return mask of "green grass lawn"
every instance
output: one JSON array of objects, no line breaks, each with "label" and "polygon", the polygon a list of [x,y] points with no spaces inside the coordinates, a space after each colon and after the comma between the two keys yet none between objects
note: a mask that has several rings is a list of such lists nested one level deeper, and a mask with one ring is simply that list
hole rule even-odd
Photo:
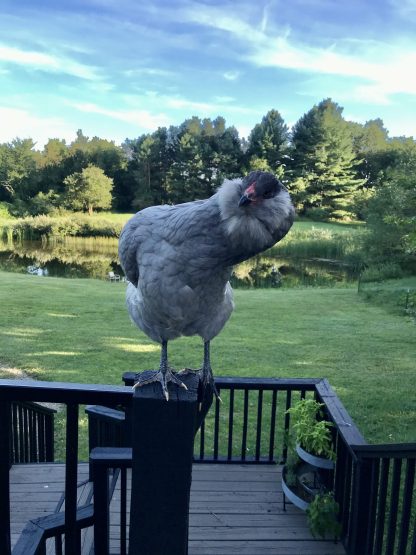
[{"label": "green grass lawn", "polygon": [[[382,307],[368,303],[358,296],[355,288],[306,288],[302,289],[239,290],[235,292],[236,310],[225,329],[212,343],[213,368],[216,375],[299,377],[324,377],[328,379],[367,439],[376,442],[403,442],[415,440],[416,418],[416,327],[412,319],[390,313]],[[124,371],[138,371],[159,366],[159,348],[130,323],[124,304],[124,284],[93,280],[48,278],[0,272],[0,369],[3,365],[2,377],[8,376],[5,365],[23,370],[36,379],[78,382],[119,384]],[[174,367],[199,367],[202,359],[202,347],[200,338],[182,338],[170,343],[170,360]]]},{"label": "green grass lawn", "polygon": [[296,220],[294,224],[294,228],[298,231],[309,231],[313,229],[322,230],[327,231],[333,233],[350,233],[356,230],[361,229],[365,226],[364,222],[320,222],[302,218]]}]

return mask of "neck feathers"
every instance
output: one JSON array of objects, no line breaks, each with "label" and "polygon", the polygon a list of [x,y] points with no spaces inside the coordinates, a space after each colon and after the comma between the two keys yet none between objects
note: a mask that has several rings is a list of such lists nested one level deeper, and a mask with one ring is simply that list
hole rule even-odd
[{"label": "neck feathers", "polygon": [[226,180],[217,192],[221,219],[225,228],[225,232],[233,247],[240,251],[247,253],[246,259],[273,246],[282,236],[279,229],[284,228],[286,233],[290,227],[293,220],[293,209],[288,192],[283,190],[273,198],[262,201],[257,204],[251,204],[241,207],[237,205],[243,193],[242,179],[230,180]]}]

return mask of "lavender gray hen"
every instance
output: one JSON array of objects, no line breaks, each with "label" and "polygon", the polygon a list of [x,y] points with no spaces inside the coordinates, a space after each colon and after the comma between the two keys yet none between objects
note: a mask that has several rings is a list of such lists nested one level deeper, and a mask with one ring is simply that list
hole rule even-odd
[{"label": "lavender gray hen", "polygon": [[214,385],[209,353],[209,343],[221,330],[229,318],[234,308],[232,289],[229,282],[233,266],[271,247],[286,235],[293,223],[294,210],[287,190],[271,173],[256,171],[242,179],[226,180],[216,193],[208,199],[176,205],[153,206],[140,211],[129,220],[122,231],[119,243],[119,255],[122,267],[129,282],[126,295],[127,306],[132,321],[152,339],[162,345],[160,369],[137,381],[136,386],[156,381],[161,383],[165,399],[169,398],[167,385],[169,381],[185,387],[178,377],[172,373],[168,365],[167,342],[180,336],[200,335],[204,342],[204,359],[202,370],[204,380]]}]

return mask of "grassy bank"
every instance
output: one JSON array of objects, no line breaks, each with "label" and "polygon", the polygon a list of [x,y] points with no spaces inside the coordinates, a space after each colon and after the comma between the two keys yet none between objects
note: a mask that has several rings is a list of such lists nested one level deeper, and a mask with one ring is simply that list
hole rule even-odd
[{"label": "grassy bank", "polygon": [[[414,441],[416,420],[415,386],[416,328],[412,319],[391,314],[382,307],[366,303],[353,288],[337,289],[315,289],[236,291],[236,310],[224,331],[212,342],[213,371],[218,375],[299,377],[327,377],[368,440],[380,442]],[[158,366],[159,348],[130,324],[124,305],[124,285],[90,280],[70,280],[0,273],[0,363],[23,370],[36,379],[82,382],[119,384],[123,371],[137,371]],[[178,369],[184,366],[199,367],[203,356],[200,338],[182,338],[170,344],[171,363]]]},{"label": "grassy bank", "polygon": [[69,213],[58,216],[41,216],[0,220],[0,237],[4,240],[35,240],[43,238],[60,237],[118,237],[124,224],[132,214],[98,213],[91,216],[83,213]]}]

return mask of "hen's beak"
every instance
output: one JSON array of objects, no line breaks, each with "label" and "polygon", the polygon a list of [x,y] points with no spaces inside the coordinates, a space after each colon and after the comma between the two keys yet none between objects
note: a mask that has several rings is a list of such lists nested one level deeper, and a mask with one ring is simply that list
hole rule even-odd
[{"label": "hen's beak", "polygon": [[250,198],[249,198],[247,194],[243,194],[243,195],[240,199],[238,205],[239,207],[244,206],[251,203],[252,202]]}]

